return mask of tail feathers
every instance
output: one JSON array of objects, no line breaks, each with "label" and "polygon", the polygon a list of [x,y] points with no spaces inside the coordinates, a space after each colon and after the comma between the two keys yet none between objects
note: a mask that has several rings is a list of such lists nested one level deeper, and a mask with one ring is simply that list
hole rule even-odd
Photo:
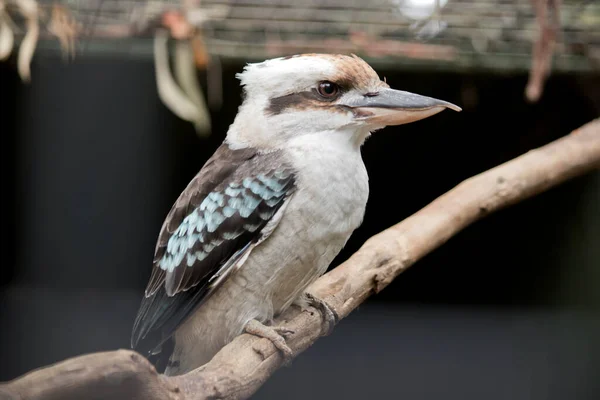
[{"label": "tail feathers", "polygon": [[173,338],[169,338],[158,348],[148,354],[144,354],[148,359],[155,367],[158,373],[164,373],[170,365],[171,363],[170,359],[173,353],[175,345],[175,342]]},{"label": "tail feathers", "polygon": [[197,286],[187,291],[181,292],[174,296],[169,296],[164,288],[160,288],[152,295],[148,297],[143,297],[133,328],[131,340],[131,345],[135,350],[145,353],[149,352],[154,353],[156,349],[160,349],[162,344],[171,337],[179,326],[192,312],[199,304],[207,289],[206,285],[201,286]]},{"label": "tail feathers", "polygon": [[181,370],[180,361],[171,359],[167,361],[166,369],[165,367],[164,373],[165,375],[170,376],[180,375],[186,372]]}]

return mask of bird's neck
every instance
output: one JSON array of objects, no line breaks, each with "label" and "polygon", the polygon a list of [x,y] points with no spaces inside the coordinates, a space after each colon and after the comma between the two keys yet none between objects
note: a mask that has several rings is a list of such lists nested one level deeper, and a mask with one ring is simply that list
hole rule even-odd
[{"label": "bird's neck", "polygon": [[226,142],[233,148],[258,147],[258,148],[269,147],[273,145],[268,139],[270,128],[264,115],[264,107],[260,104],[244,102],[240,107],[236,116],[233,122],[230,126],[227,133]]}]

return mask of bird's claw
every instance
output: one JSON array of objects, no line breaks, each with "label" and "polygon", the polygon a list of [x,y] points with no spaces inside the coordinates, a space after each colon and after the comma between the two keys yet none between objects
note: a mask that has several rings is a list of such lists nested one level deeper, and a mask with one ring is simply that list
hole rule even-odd
[{"label": "bird's claw", "polygon": [[275,327],[267,326],[254,319],[248,322],[245,327],[245,332],[262,338],[268,339],[282,354],[286,362],[293,358],[293,352],[286,342],[284,337],[296,332],[294,330],[284,327]]},{"label": "bird's claw", "polygon": [[272,327],[271,330],[272,328],[275,332],[284,337],[295,333],[295,331],[291,329],[285,327],[281,327],[281,326],[279,327]]},{"label": "bird's claw", "polygon": [[321,299],[316,297],[306,291],[305,296],[309,304],[320,311],[322,317],[326,325],[324,336],[328,336],[332,333],[335,326],[339,320],[339,316],[336,311]]}]

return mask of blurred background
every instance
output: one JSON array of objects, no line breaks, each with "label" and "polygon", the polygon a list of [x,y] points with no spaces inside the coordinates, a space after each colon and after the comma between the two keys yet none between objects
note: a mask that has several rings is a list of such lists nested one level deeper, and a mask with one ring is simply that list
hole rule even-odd
[{"label": "blurred background", "polygon": [[[128,347],[131,327],[149,275],[157,235],[171,204],[224,138],[242,97],[235,75],[248,62],[303,52],[354,52],[369,62],[392,87],[446,100],[464,107],[461,114],[446,112],[426,120],[377,132],[362,149],[370,180],[371,193],[364,222],[332,265],[340,264],[369,237],[407,217],[465,179],[554,140],[600,115],[600,3],[592,1],[440,0],[343,0],[63,1],[2,0],[0,22],[11,28],[14,45],[0,64],[1,187],[0,381],[10,380],[32,369],[83,353]],[[253,396],[257,399],[362,399],[366,397],[420,399],[600,399],[600,174],[597,170],[478,222],[423,259],[343,321],[331,336],[324,338],[273,377]],[[39,20],[40,32],[31,63],[21,48],[30,46],[34,23]],[[194,115],[184,120],[178,110],[186,101],[194,106]],[[175,84],[175,99],[157,88]],[[0,29],[0,45],[8,43],[5,30]]]}]

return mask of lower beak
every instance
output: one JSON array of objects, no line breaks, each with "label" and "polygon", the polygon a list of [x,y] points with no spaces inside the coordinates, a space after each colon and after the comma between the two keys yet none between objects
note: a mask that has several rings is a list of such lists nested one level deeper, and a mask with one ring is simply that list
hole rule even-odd
[{"label": "lower beak", "polygon": [[384,126],[400,125],[420,120],[434,115],[447,108],[460,112],[461,108],[451,103],[445,101],[408,92],[385,88],[377,92],[366,95],[352,101],[346,105],[352,109],[358,119],[367,121],[374,124]]}]

